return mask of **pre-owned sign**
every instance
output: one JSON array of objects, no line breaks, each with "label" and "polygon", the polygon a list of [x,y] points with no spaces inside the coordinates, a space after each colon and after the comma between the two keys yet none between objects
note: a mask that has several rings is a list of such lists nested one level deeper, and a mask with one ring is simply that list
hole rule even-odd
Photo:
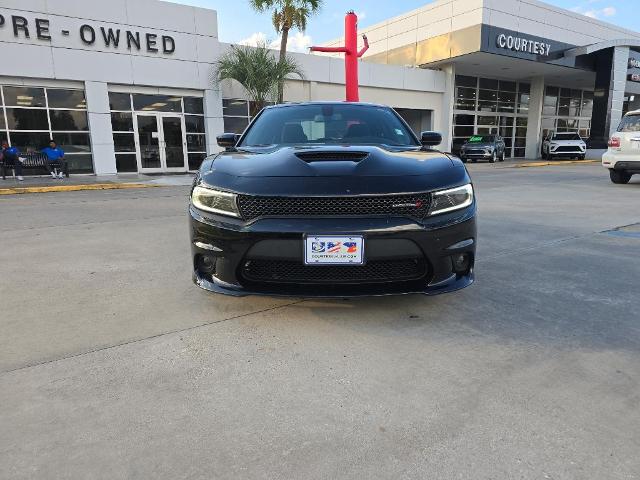
[{"label": "pre-owned sign", "polygon": [[[95,26],[88,23],[80,26],[78,33],[81,40],[85,45],[92,46],[99,42],[106,47],[117,49],[125,45],[128,50],[145,50],[150,53],[157,53],[170,54],[175,52],[176,45],[173,37],[168,35],[160,35],[153,33],[102,26]],[[51,42],[53,31],[49,20],[44,18],[35,18],[33,22],[20,15],[11,15],[6,17],[0,13],[0,27],[10,27],[14,37],[29,39],[34,38],[40,41]],[[70,30],[63,29],[59,32],[63,36],[69,36]]]},{"label": "pre-owned sign", "polygon": [[633,58],[629,58],[629,60],[628,64],[629,68],[639,68],[640,70],[640,60]]},{"label": "pre-owned sign", "polygon": [[628,80],[633,82],[637,82],[640,83],[640,74],[629,74],[628,76]]}]

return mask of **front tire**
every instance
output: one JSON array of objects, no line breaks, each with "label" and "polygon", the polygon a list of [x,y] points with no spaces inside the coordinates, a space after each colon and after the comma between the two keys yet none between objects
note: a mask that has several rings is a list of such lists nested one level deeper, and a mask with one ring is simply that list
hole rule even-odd
[{"label": "front tire", "polygon": [[502,153],[499,161],[502,162],[506,161],[505,160],[505,155],[506,155],[504,151]]},{"label": "front tire", "polygon": [[497,159],[497,153],[494,151],[489,161],[491,163],[495,163]]},{"label": "front tire", "polygon": [[609,171],[611,181],[615,184],[627,184],[630,180],[632,175],[626,172],[622,171],[618,171],[611,169]]}]

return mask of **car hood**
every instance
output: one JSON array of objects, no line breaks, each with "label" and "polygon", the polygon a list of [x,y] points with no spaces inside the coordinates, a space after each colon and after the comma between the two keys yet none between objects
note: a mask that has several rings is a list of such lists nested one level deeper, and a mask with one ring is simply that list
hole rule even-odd
[{"label": "car hood", "polygon": [[586,143],[582,140],[553,140],[549,143],[554,144],[556,144],[566,146],[582,146]]},{"label": "car hood", "polygon": [[489,142],[476,142],[472,143],[467,143],[463,145],[463,148],[485,148],[494,147],[494,144]]},{"label": "car hood", "polygon": [[[440,152],[426,150],[388,149],[370,146],[349,147],[339,146],[325,146],[313,148],[284,147],[221,153],[202,167],[199,181],[208,186],[243,193],[260,195],[333,194],[366,194],[426,191],[464,183],[468,176],[462,163]],[[358,154],[364,159],[322,161],[326,158]]]}]

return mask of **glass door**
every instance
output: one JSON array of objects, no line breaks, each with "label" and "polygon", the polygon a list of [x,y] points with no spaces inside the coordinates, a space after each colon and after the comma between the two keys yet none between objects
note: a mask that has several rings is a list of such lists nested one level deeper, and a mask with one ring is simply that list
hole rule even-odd
[{"label": "glass door", "polygon": [[173,116],[162,116],[162,148],[164,151],[164,168],[168,170],[186,170],[185,163],[186,156],[185,151],[186,142],[184,137],[181,117]]},{"label": "glass door", "polygon": [[155,113],[157,114],[137,114],[137,134],[139,150],[139,172],[144,173],[153,173],[171,171],[186,171],[186,139],[183,126],[183,118],[175,115]]},{"label": "glass door", "polygon": [[162,171],[162,165],[160,143],[160,133],[157,115],[137,115],[137,133],[139,148],[139,172],[158,172]]}]

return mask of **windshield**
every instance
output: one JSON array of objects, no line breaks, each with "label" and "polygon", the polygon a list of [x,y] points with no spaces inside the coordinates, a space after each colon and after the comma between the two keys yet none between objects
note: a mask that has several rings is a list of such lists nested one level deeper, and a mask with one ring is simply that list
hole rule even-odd
[{"label": "windshield", "polygon": [[264,110],[251,126],[239,145],[239,148],[278,145],[324,145],[329,144],[409,146],[420,146],[414,136],[392,109],[378,106],[342,104],[318,104],[316,105],[294,105]]},{"label": "windshield", "polygon": [[623,117],[622,121],[619,126],[617,130],[619,132],[640,132],[640,115],[628,115]]},{"label": "windshield", "polygon": [[469,138],[468,142],[471,143],[491,143],[495,141],[495,136],[492,135],[488,136],[483,136],[477,135],[479,136],[473,136]]},{"label": "windshield", "polygon": [[556,133],[553,138],[555,140],[582,140],[578,133]]}]

